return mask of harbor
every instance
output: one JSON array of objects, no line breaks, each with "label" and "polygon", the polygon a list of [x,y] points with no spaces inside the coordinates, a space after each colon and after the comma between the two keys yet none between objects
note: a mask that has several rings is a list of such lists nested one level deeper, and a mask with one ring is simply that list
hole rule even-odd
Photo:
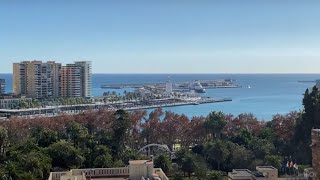
[{"label": "harbor", "polygon": [[134,110],[153,109],[167,107],[195,105],[232,101],[232,99],[226,98],[216,99],[210,98],[206,98],[200,97],[202,98],[171,98],[148,100],[149,101],[139,100],[127,101],[111,103],[112,102],[98,102],[90,104],[61,105],[57,106],[48,106],[39,108],[17,109],[0,109],[0,118],[4,119],[16,117],[33,118],[46,116],[44,117],[51,117],[65,115],[78,114],[90,110],[103,110],[101,109],[110,110],[115,110],[122,109],[130,111]]},{"label": "harbor", "polygon": [[226,88],[239,88],[243,87],[234,83],[234,80],[230,79],[222,79],[208,80],[204,80],[190,81],[173,83],[169,78],[167,82],[151,83],[127,83],[119,84],[105,84],[101,85],[101,88],[106,89],[121,89],[132,88],[136,89],[145,88],[153,88],[157,90],[164,90],[168,86],[168,82],[172,87],[172,92],[190,91],[194,90],[198,93],[205,93],[206,88],[207,89]]}]

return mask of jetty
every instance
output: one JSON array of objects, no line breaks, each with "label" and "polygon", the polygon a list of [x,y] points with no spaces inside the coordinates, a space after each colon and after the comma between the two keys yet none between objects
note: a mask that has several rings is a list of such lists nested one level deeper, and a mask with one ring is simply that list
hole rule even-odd
[{"label": "jetty", "polygon": [[128,111],[146,109],[152,109],[166,107],[182,106],[191,105],[197,105],[211,103],[225,102],[232,101],[232,99],[228,98],[215,99],[211,98],[189,98],[185,99],[175,98],[168,98],[164,99],[157,99],[145,101],[141,100],[126,101],[120,102],[113,102],[115,103],[108,102],[102,103],[104,102],[98,102],[91,104],[82,104],[68,105],[50,106],[38,108],[20,109],[0,109],[0,117],[7,119],[14,117],[34,118],[39,117],[52,117],[59,116],[67,114],[67,115],[76,114],[82,113],[89,110],[98,110],[102,109],[113,110],[123,109]]}]

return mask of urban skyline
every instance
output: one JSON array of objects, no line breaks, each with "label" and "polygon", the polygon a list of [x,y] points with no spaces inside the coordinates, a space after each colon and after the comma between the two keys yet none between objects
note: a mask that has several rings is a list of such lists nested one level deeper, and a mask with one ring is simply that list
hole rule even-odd
[{"label": "urban skyline", "polygon": [[69,64],[63,65],[54,61],[49,61],[45,62],[39,61],[33,60],[35,61],[24,61],[17,63],[13,63],[13,94],[16,96],[25,96],[31,98],[48,98],[71,97],[92,97],[92,65],[90,61],[77,61],[73,64]]},{"label": "urban skyline", "polygon": [[280,1],[272,0],[264,2],[249,0],[227,2],[223,1],[187,1],[183,3],[168,1],[159,2],[139,0],[134,3],[127,1],[77,1],[77,3],[58,1],[47,3],[12,3],[8,1],[2,2],[0,8],[1,25],[0,35],[2,44],[0,58],[2,63],[0,73],[10,73],[12,62],[28,59],[52,60],[70,63],[76,59],[86,59],[91,61],[95,64],[93,73],[317,73],[320,65],[319,24],[320,13],[317,8],[320,5],[320,1]]}]

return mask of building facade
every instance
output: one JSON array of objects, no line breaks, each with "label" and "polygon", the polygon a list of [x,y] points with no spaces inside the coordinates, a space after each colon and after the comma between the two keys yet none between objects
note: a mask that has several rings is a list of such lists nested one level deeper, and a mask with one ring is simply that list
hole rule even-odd
[{"label": "building facade", "polygon": [[86,98],[92,97],[92,62],[88,61],[76,61],[74,65],[80,68],[81,88],[81,97],[88,97]]},{"label": "building facade", "polygon": [[[256,171],[251,171],[247,169],[235,169],[231,172],[228,173],[228,180],[278,180],[278,170],[275,168],[271,166],[257,166],[256,169]],[[284,178],[283,180],[288,180]]]},{"label": "building facade", "polygon": [[117,168],[103,168],[81,169],[73,169],[69,171],[65,172],[54,172],[50,173],[50,176],[48,180],[87,180],[89,179],[100,180],[98,179],[105,180],[109,179],[112,180],[118,179],[116,180],[145,180],[149,179],[156,180],[169,180],[169,179],[162,170],[161,168],[154,168],[154,164],[152,160],[151,161],[147,160],[137,160],[129,162],[129,166],[125,167]]},{"label": "building facade", "polygon": [[61,84],[61,96],[64,97],[81,97],[81,68],[77,66],[74,64],[67,64],[67,65],[62,67]]},{"label": "building facade", "polygon": [[78,61],[73,64],[66,64],[68,65],[62,67],[62,71],[61,92],[61,96],[64,97],[81,97],[90,98],[92,95],[92,66],[91,62],[87,61]]},{"label": "building facade", "polygon": [[[0,97],[0,109],[17,109],[15,108],[20,107],[21,103],[25,103],[29,105],[32,103],[32,98],[21,98],[5,97]],[[0,116],[1,118],[1,114]]]},{"label": "building facade", "polygon": [[0,95],[5,94],[5,79],[0,79]]},{"label": "building facade", "polygon": [[59,97],[61,93],[61,64],[53,61],[44,62],[40,61],[24,61],[20,63],[13,63],[13,91],[14,95],[19,96],[24,96],[32,98],[50,98]]},{"label": "building facade", "polygon": [[45,98],[68,97],[84,97],[88,98],[92,96],[92,66],[91,62],[87,61],[78,61],[73,64],[68,64],[65,66],[61,66],[61,64],[53,61],[44,62],[40,61],[25,61],[13,64],[13,89],[14,95],[19,96],[24,96],[32,98]]}]

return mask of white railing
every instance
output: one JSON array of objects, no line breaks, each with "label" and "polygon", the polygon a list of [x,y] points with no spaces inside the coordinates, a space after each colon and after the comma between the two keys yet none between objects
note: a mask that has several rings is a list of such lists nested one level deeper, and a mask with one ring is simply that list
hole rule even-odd
[{"label": "white railing", "polygon": [[85,174],[87,176],[98,177],[102,177],[119,176],[129,176],[129,168],[125,167],[123,168],[108,168],[90,169],[79,169],[71,170],[73,176],[74,175],[80,175]]},{"label": "white railing", "polygon": [[65,175],[68,173],[66,172],[51,172],[48,180],[60,180],[61,176]]},{"label": "white railing", "polygon": [[[75,169],[70,171],[70,174],[74,176],[81,175],[79,176],[83,175],[87,177],[114,177],[129,176],[129,168],[125,167],[126,168],[107,168],[89,169]],[[65,175],[69,172],[54,172],[50,173],[50,176],[48,180],[60,180],[61,176]]]}]

